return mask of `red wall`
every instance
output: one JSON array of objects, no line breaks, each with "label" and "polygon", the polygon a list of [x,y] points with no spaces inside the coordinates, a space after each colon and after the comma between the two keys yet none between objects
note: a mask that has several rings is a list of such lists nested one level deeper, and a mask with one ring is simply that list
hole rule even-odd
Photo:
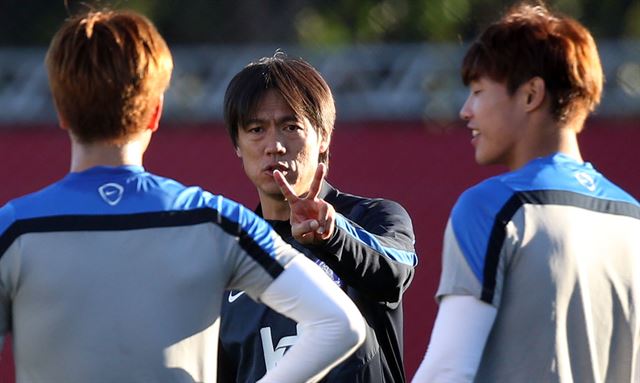
[{"label": "red wall", "polygon": [[[339,188],[350,193],[390,198],[402,203],[412,216],[417,239],[416,246],[420,260],[414,281],[405,297],[405,358],[408,377],[412,376],[423,355],[436,311],[433,295],[437,285],[440,268],[441,239],[448,214],[459,193],[483,178],[504,170],[496,167],[479,167],[474,164],[469,132],[465,129],[427,127],[417,123],[361,123],[338,126],[333,138],[329,180]],[[175,178],[186,184],[198,184],[215,193],[222,194],[252,207],[257,201],[253,188],[246,179],[221,125],[182,128],[162,128],[153,141],[146,157],[146,168],[153,172]],[[11,198],[34,190],[63,176],[68,169],[69,145],[65,134],[54,127],[30,128],[0,129],[0,179],[4,181],[0,191],[0,205]],[[611,179],[636,197],[640,196],[640,173],[638,166],[637,144],[640,140],[640,124],[636,121],[593,121],[580,137],[584,159],[592,162]],[[9,347],[5,347],[4,355],[0,363],[0,382],[12,381],[13,370]]]}]

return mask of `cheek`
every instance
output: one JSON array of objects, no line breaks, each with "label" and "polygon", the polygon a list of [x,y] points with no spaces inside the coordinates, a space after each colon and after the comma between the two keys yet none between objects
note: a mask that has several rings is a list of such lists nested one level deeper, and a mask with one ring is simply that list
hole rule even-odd
[{"label": "cheek", "polygon": [[308,167],[310,167],[313,163],[313,165],[318,161],[319,153],[319,148],[315,146],[311,146],[300,152],[298,161],[304,164]]},{"label": "cheek", "polygon": [[304,146],[297,152],[294,160],[292,166],[298,174],[298,179],[300,180],[308,178],[308,174],[313,172],[316,163],[318,158],[317,152],[318,154],[317,148],[312,147]]},{"label": "cheek", "polygon": [[255,154],[250,151],[242,150],[238,149],[236,152],[238,156],[242,163],[242,165],[246,172],[250,171],[257,166],[258,162],[256,158]]}]

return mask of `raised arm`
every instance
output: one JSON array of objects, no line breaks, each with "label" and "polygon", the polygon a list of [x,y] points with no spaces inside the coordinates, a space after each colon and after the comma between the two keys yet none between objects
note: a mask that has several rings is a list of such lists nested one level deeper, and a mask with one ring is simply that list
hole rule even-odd
[{"label": "raised arm", "polygon": [[411,221],[406,211],[398,204],[392,201],[379,199],[371,200],[363,199],[349,209],[349,213],[341,214],[329,203],[317,197],[325,174],[324,165],[320,164],[308,194],[302,197],[296,196],[284,177],[278,172],[274,172],[274,176],[290,206],[292,233],[296,240],[313,250],[314,254],[328,265],[349,285],[361,291],[373,300],[394,304],[400,301],[402,294],[412,279],[417,259],[414,248],[414,236]]},{"label": "raised arm", "polygon": [[295,383],[319,380],[333,366],[353,352],[365,339],[365,322],[356,306],[338,286],[315,264],[283,240],[266,222],[249,210],[233,202],[212,199],[210,204],[219,208],[227,222],[224,229],[238,237],[230,243],[230,247],[225,246],[223,266],[229,273],[225,288],[229,290],[242,290],[253,299],[265,304],[277,312],[298,322],[301,334],[296,342],[260,382]]}]

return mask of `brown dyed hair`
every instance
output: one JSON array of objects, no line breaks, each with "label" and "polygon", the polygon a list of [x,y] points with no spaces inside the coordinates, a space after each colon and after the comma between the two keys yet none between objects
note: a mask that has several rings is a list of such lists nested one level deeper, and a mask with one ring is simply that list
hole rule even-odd
[{"label": "brown dyed hair", "polygon": [[[271,57],[263,57],[259,61],[251,63],[234,76],[227,88],[224,100],[224,120],[233,144],[237,148],[238,129],[247,124],[248,120],[252,118],[259,102],[269,90],[275,90],[281,95],[297,116],[307,118],[316,131],[318,136],[328,140],[332,133],[336,116],[334,101],[331,91],[327,83],[316,69],[304,60],[289,57],[279,51]],[[328,165],[329,150],[320,154],[319,161]]]},{"label": "brown dyed hair", "polygon": [[130,134],[138,132],[146,127],[161,96],[168,87],[173,66],[171,54],[164,40],[153,25],[146,17],[131,11],[91,11],[85,14],[70,17],[52,38],[46,57],[46,63],[51,91],[58,112],[73,134],[82,144],[103,141],[118,143],[123,142]]},{"label": "brown dyed hair", "polygon": [[490,25],[471,45],[464,58],[462,68],[462,77],[464,84],[468,86],[470,82],[484,76],[496,81],[505,83],[508,91],[511,95],[525,82],[537,76],[544,80],[547,94],[550,98],[550,110],[555,120],[562,123],[573,121],[580,122],[580,128],[588,113],[593,111],[600,101],[603,84],[603,72],[595,43],[589,31],[576,20],[562,15],[553,14],[542,4],[535,5],[524,3],[520,3],[511,8],[500,20]]}]

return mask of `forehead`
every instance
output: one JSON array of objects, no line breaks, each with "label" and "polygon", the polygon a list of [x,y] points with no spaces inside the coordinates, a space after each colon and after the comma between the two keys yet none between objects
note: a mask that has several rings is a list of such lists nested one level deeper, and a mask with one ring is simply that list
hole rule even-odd
[{"label": "forehead", "polygon": [[485,88],[502,88],[506,89],[506,83],[502,81],[498,81],[493,79],[486,75],[482,75],[470,81],[469,84],[470,87],[477,87],[479,86]]},{"label": "forehead", "polygon": [[295,112],[280,93],[276,89],[271,89],[266,92],[259,98],[250,114],[250,119],[261,118],[268,118],[276,115],[280,117],[285,115],[290,117],[299,118]]}]

